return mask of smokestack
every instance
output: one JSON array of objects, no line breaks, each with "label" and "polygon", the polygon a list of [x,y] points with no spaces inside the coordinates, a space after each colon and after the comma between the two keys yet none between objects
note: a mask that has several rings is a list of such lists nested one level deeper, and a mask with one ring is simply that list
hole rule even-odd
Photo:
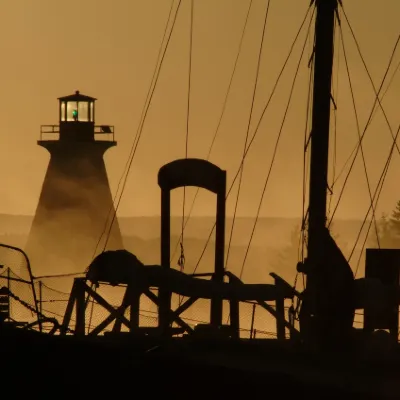
[{"label": "smokestack", "polygon": [[[41,137],[37,144],[49,151],[51,157],[42,187],[41,193],[25,251],[31,260],[33,271],[36,276],[44,274],[55,274],[84,271],[94,256],[95,248],[98,243],[97,255],[104,248],[110,225],[110,218],[104,235],[99,243],[100,236],[104,231],[109,212],[114,212],[113,203],[103,156],[106,150],[117,144],[114,138],[114,127],[109,125],[95,126],[95,98],[83,95],[77,91],[72,95],[59,98],[59,125],[45,125],[41,127]],[[107,244],[106,249],[123,249],[123,244],[118,222],[115,218]]]}]

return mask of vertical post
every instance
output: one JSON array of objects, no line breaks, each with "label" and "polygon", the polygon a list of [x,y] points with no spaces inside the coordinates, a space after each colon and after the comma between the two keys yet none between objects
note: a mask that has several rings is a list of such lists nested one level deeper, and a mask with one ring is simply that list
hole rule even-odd
[{"label": "vertical post", "polygon": [[[41,315],[42,313],[42,300],[43,302],[42,295],[42,281],[39,281],[39,311]],[[40,316],[39,317],[40,319]]]},{"label": "vertical post", "polygon": [[253,337],[254,323],[255,319],[256,303],[253,303],[252,312],[251,326],[250,331],[250,339],[254,338]]},{"label": "vertical post", "polygon": [[334,50],[334,19],[338,4],[337,0],[316,0],[317,13],[316,17],[315,34],[316,40],[314,57],[315,61],[314,70],[313,105],[311,141],[309,213],[308,248],[308,258],[310,269],[307,278],[307,288],[310,294],[311,308],[315,302],[315,291],[320,284],[313,271],[323,267],[319,262],[321,255],[321,231],[326,227],[326,208],[329,143],[332,69]]},{"label": "vertical post", "polygon": [[[11,275],[11,271],[9,267],[7,269],[7,283],[8,293],[10,293],[11,293],[11,278],[10,280]],[[9,319],[11,316],[12,310],[11,306],[11,302],[10,300],[11,296],[8,294],[9,308]]]},{"label": "vertical post", "polygon": [[85,286],[86,284],[82,277],[75,280],[76,288],[76,319],[75,334],[81,336],[85,336]]},{"label": "vertical post", "polygon": [[[162,190],[161,207],[161,265],[165,268],[170,268],[170,191],[163,188]],[[170,321],[171,297],[171,293],[166,290],[159,289],[159,326],[165,335],[169,331]]]},{"label": "vertical post", "polygon": [[[280,340],[285,340],[286,336],[285,325],[283,321],[285,320],[284,298],[285,297],[280,297],[276,299],[276,313],[282,318],[277,318],[276,321],[277,339]],[[275,279],[275,285],[278,287],[283,284],[277,279]]]},{"label": "vertical post", "polygon": [[[226,173],[224,172],[223,184],[217,194],[216,230],[215,249],[215,270],[212,279],[218,282],[224,282],[225,268],[224,261],[225,257],[225,208],[226,202],[225,198],[226,194]],[[212,325],[217,326],[222,325],[223,313],[223,302],[222,298],[215,298],[211,300],[211,316],[210,321]]]},{"label": "vertical post", "polygon": [[136,331],[139,327],[140,323],[140,299],[141,295],[140,291],[136,286],[135,288],[135,283],[131,284],[133,285],[129,284],[127,290],[129,298],[130,310],[130,331],[131,333]]}]

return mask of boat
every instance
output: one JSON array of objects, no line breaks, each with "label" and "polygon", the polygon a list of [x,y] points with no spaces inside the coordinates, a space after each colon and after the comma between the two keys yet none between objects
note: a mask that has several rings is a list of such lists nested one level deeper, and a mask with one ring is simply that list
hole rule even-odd
[{"label": "boat", "polygon": [[[123,249],[102,252],[93,261],[83,275],[75,278],[62,320],[52,318],[41,311],[28,256],[21,249],[9,248],[23,255],[30,279],[7,276],[7,282],[13,280],[32,288],[30,305],[8,286],[1,286],[0,301],[7,313],[0,326],[1,357],[6,385],[18,384],[20,396],[25,389],[29,393],[40,392],[40,397],[99,396],[117,395],[209,398],[274,395],[280,398],[291,398],[304,395],[308,398],[337,398],[342,395],[357,398],[400,398],[400,358],[398,340],[399,271],[398,267],[399,251],[395,249],[367,249],[366,277],[356,279],[347,261],[331,235],[327,219],[327,185],[331,107],[334,102],[331,92],[334,46],[334,29],[342,3],[337,0],[314,0],[309,6],[315,13],[315,43],[311,63],[313,72],[312,127],[306,146],[311,146],[309,196],[309,205],[304,226],[307,231],[307,257],[298,263],[297,270],[308,278],[306,288],[301,292],[277,274],[271,273],[271,284],[245,284],[241,279],[225,269],[225,224],[226,172],[208,160],[189,158],[175,160],[161,167],[157,176],[162,198],[161,221],[161,259],[159,265],[146,265],[133,254]],[[201,187],[217,195],[215,266],[208,274],[188,274],[171,266],[170,191],[188,186]],[[242,337],[240,329],[240,302],[260,306],[276,319],[276,338]],[[210,303],[210,322],[190,326],[181,315],[200,299],[208,299]],[[140,300],[144,295],[157,306],[157,326],[140,325]],[[34,315],[34,321],[22,323],[10,318],[8,304],[11,297]],[[103,286],[122,289],[121,304],[113,305],[97,289]],[[95,303],[105,310],[104,318],[94,327],[90,327],[91,305]],[[364,328],[353,328],[356,310],[364,309]],[[224,301],[229,305],[229,322],[224,323],[223,312]],[[172,305],[172,294],[179,295],[179,303]],[[293,301],[293,306],[285,309],[286,300]]]}]

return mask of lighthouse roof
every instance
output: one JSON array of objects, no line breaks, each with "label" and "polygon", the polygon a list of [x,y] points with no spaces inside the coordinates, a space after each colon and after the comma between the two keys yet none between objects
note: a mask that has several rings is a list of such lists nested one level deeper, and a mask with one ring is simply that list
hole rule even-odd
[{"label": "lighthouse roof", "polygon": [[82,94],[78,91],[77,91],[73,94],[68,96],[60,97],[59,96],[58,100],[65,101],[94,101],[98,99],[85,95]]}]

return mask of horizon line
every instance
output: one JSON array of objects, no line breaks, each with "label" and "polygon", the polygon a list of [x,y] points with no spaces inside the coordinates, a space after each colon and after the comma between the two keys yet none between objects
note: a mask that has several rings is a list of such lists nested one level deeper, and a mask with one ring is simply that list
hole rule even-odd
[{"label": "horizon line", "polygon": [[[160,218],[160,214],[145,214],[143,215],[118,215],[117,218]],[[301,216],[276,216],[267,215],[263,216],[259,216],[258,219],[301,219]],[[0,215],[6,216],[23,217],[28,217],[33,218],[35,214],[26,214],[4,213],[0,213]],[[352,217],[350,218],[340,217],[335,220],[348,221],[359,221],[364,219],[361,217]],[[244,219],[242,218],[251,219],[257,218],[253,215],[239,215],[241,216],[236,215],[234,219]],[[190,218],[215,218],[215,215],[191,215]],[[182,218],[182,215],[176,214],[178,215],[172,214],[170,218]],[[225,218],[233,218],[234,215],[227,214]],[[187,219],[187,217],[184,218]]]}]

